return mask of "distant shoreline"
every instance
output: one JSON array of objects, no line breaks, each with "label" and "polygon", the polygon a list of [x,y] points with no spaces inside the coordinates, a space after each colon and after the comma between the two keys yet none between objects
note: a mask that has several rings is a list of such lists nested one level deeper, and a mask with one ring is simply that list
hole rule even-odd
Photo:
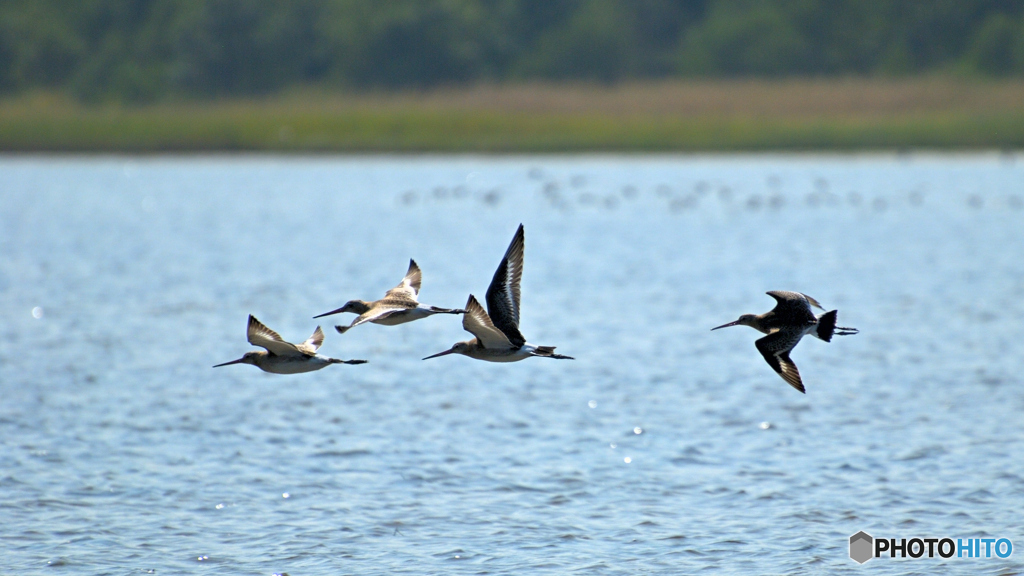
[{"label": "distant shoreline", "polygon": [[520,153],[816,151],[951,150],[1024,149],[1024,80],[976,81],[942,76],[908,79],[833,79],[755,80],[629,83],[611,86],[572,84],[491,85],[417,92],[356,94],[308,91],[263,98],[164,103],[141,106],[84,105],[55,94],[32,94],[0,100],[0,152],[109,152],[116,153],[193,152]]}]

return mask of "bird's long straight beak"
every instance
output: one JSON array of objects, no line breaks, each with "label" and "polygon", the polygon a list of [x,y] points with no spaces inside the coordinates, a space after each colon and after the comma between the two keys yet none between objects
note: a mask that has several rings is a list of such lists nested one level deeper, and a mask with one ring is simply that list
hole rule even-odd
[{"label": "bird's long straight beak", "polygon": [[450,349],[424,358],[422,359],[424,360],[434,358],[450,354],[452,354],[454,351]]},{"label": "bird's long straight beak", "polygon": [[243,359],[241,358],[236,360],[216,365],[212,366],[214,367],[218,367],[235,364],[243,363]]},{"label": "bird's long straight beak", "polygon": [[712,331],[715,330],[727,327],[735,326],[739,324],[739,321],[734,321],[711,329]]},{"label": "bird's long straight beak", "polygon": [[328,316],[339,313],[342,311],[343,307],[338,309],[337,309],[330,312],[324,313],[313,317],[314,319],[323,317]]}]

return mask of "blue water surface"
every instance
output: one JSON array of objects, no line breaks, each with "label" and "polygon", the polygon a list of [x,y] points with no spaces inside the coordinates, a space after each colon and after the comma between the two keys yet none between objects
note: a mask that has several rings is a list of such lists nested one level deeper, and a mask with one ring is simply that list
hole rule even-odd
[{"label": "blue water surface", "polygon": [[[0,157],[0,574],[840,574],[1019,574],[1024,556],[1024,155],[908,155],[849,156],[315,157],[241,156],[157,157]],[[458,356],[419,360],[467,337],[457,316],[438,316],[396,327],[365,325],[339,336],[330,325],[351,322],[351,315],[311,319],[353,298],[376,299],[400,280],[411,257],[423,268],[422,302],[460,308],[471,293],[481,298],[519,222],[527,229],[521,330],[533,344],[552,345],[577,360],[490,364]],[[827,343],[807,338],[792,352],[808,390],[802,396],[771,371],[753,345],[759,334],[743,326],[710,333],[710,327],[771,308],[773,288],[809,293],[862,333]],[[291,341],[302,341],[323,321],[328,356],[370,360],[291,377],[265,374],[251,366],[210,367],[246,353],[245,324],[250,312]],[[1017,547],[1009,559],[876,559],[862,567],[848,559],[848,537],[861,529],[877,537],[1010,538]]]}]

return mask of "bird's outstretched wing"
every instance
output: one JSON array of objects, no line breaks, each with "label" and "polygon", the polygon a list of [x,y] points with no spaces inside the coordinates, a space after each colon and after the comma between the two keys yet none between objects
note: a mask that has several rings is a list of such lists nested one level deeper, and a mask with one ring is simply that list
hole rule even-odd
[{"label": "bird's outstretched wing", "polygon": [[816,300],[808,295],[800,293],[807,300],[809,304],[819,309],[825,310],[823,306]]},{"label": "bird's outstretched wing", "polygon": [[755,341],[755,345],[766,361],[785,381],[800,392],[805,394],[805,388],[796,365],[791,360],[789,354],[802,337],[802,332],[790,330],[780,330]]},{"label": "bird's outstretched wing", "polygon": [[414,260],[410,259],[408,271],[400,284],[387,292],[385,298],[406,299],[414,301],[418,301],[418,295],[421,286],[422,274],[420,269]]},{"label": "bird's outstretched wing", "polygon": [[409,310],[412,305],[408,306],[391,304],[386,304],[387,300],[382,300],[373,308],[367,312],[359,316],[347,327],[341,326],[336,326],[336,330],[340,333],[344,333],[348,330],[364,323],[370,322],[383,319],[393,314],[404,311]]},{"label": "bird's outstretched wing", "polygon": [[498,328],[514,346],[521,346],[527,341],[519,331],[520,309],[520,285],[523,271],[524,251],[524,228],[521,223],[494,275],[486,294],[486,300],[489,314],[494,326]]},{"label": "bird's outstretched wing", "polygon": [[775,315],[787,322],[798,323],[814,323],[816,318],[810,306],[821,308],[821,305],[814,299],[801,293],[788,291],[769,291],[766,294],[774,298],[777,302],[776,306],[772,311]]},{"label": "bird's outstretched wing", "polygon": [[486,349],[515,349],[521,347],[511,342],[507,335],[496,327],[486,312],[473,295],[470,295],[466,307],[466,312],[463,317],[463,326],[465,330],[473,334]]},{"label": "bird's outstretched wing", "polygon": [[262,347],[272,354],[280,356],[296,356],[305,354],[293,344],[287,342],[276,332],[272,330],[257,320],[254,316],[250,315],[247,330],[247,339],[252,345]]},{"label": "bird's outstretched wing", "polygon": [[323,332],[320,326],[317,326],[312,335],[304,342],[296,346],[299,351],[307,355],[311,356],[315,355],[319,348],[321,347],[325,337]]}]

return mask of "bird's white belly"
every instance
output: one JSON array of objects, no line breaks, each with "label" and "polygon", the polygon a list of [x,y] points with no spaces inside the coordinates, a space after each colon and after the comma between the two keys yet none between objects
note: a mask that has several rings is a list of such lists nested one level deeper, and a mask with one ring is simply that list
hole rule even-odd
[{"label": "bird's white belly", "polygon": [[491,362],[517,362],[533,356],[531,350],[534,346],[527,344],[521,348],[514,350],[491,350],[485,349],[481,351],[476,351],[476,353],[471,355],[474,358]]},{"label": "bird's white belly", "polygon": [[324,357],[319,355],[312,357],[279,357],[273,358],[259,366],[263,370],[270,373],[281,374],[295,374],[315,371],[324,368],[332,363]]},{"label": "bird's white belly", "polygon": [[372,323],[383,325],[391,326],[409,322],[424,318],[435,313],[428,308],[421,305],[416,308],[406,310],[391,314],[381,319],[371,320]]}]

